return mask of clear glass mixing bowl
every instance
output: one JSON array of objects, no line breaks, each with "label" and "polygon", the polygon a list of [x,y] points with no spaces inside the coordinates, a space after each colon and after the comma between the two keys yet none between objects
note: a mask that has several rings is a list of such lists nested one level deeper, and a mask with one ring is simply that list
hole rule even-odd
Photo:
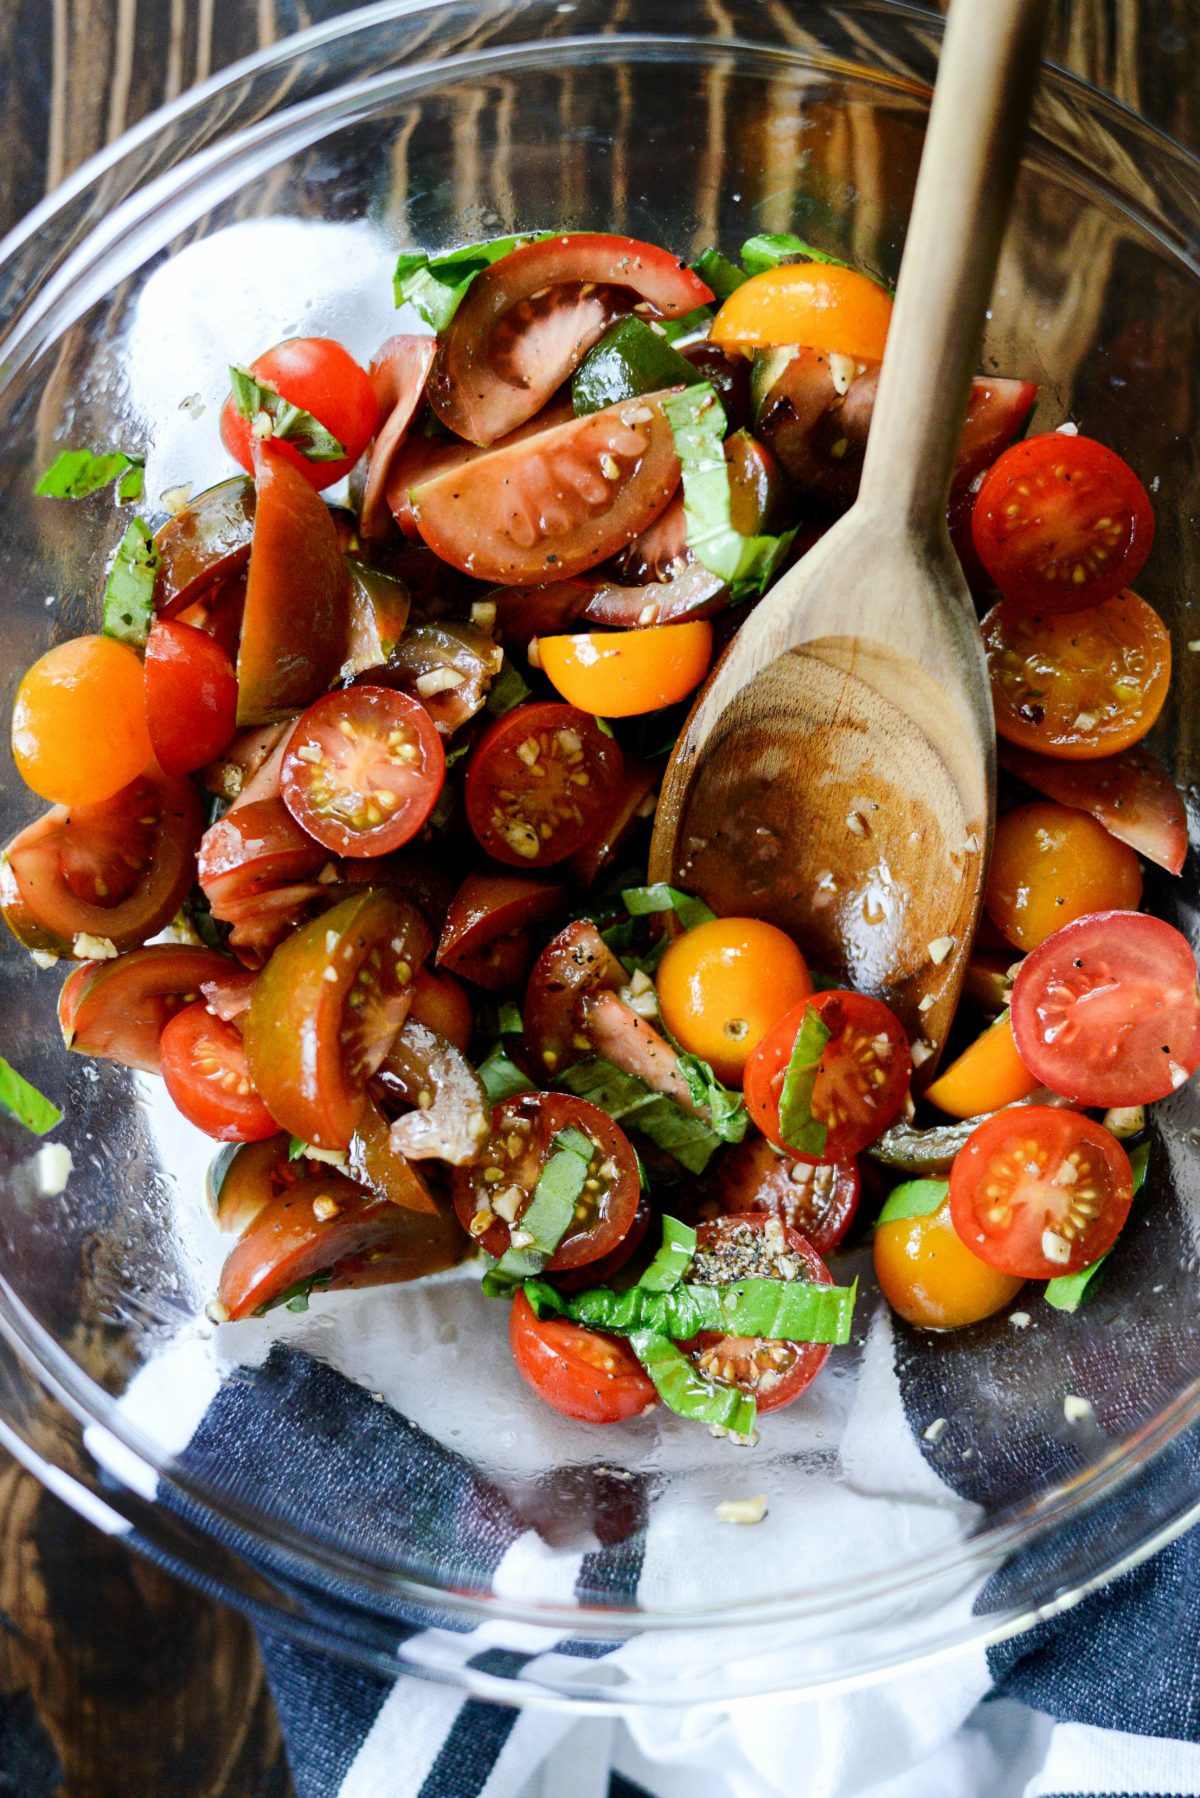
[{"label": "clear glass mixing bowl", "polygon": [[[504,1315],[460,1279],[315,1304],[306,1315],[214,1329],[204,1316],[220,1255],[201,1197],[209,1145],[177,1121],[148,1080],[63,1054],[53,1014],[59,978],[0,944],[0,993],[8,1054],[64,1106],[75,1171],[61,1197],[39,1193],[31,1138],[0,1125],[0,1432],[8,1446],[86,1514],[293,1636],[386,1668],[409,1667],[492,1696],[592,1707],[705,1702],[831,1686],[1021,1628],[1167,1540],[1197,1513],[1200,1481],[1191,1427],[1199,1408],[1197,1099],[1189,1088],[1159,1108],[1150,1182],[1104,1284],[1074,1317],[1050,1312],[1031,1292],[1024,1329],[1006,1317],[945,1339],[892,1332],[867,1279],[858,1336],[805,1401],[769,1421],[755,1450],[737,1450],[667,1416],[592,1433],[539,1409],[508,1364]],[[5,606],[4,698],[42,649],[93,624],[119,518],[103,496],[77,506],[31,501],[30,486],[59,443],[149,445],[148,504],[180,482],[198,489],[224,468],[214,426],[226,365],[299,328],[324,329],[366,354],[391,325],[388,269],[393,252],[545,225],[623,230],[690,252],[785,228],[889,276],[897,269],[936,57],[938,23],[905,5],[585,0],[403,4],[389,0],[280,45],[158,114],[85,169],[0,247],[0,562]],[[1046,74],[994,300],[984,364],[1041,382],[1040,423],[1071,417],[1127,455],[1154,490],[1160,535],[1142,587],[1172,624],[1179,670],[1155,741],[1194,806],[1200,742],[1195,626],[1200,168],[1185,152],[1077,80]],[[1181,883],[1150,877],[1151,901],[1198,939],[1193,862]],[[0,778],[5,837],[37,812],[6,757]],[[770,1512],[754,1529],[720,1523],[716,1502],[763,1493]]]}]

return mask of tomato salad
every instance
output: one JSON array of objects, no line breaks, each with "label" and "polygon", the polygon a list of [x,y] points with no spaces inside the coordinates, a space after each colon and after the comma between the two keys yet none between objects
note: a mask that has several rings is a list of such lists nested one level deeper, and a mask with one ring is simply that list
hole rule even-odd
[{"label": "tomato salad", "polygon": [[[966,1327],[1004,1308],[1030,1280],[1071,1309],[1123,1229],[1144,1164],[1145,1107],[1183,1085],[1200,1065],[1200,1005],[1192,947],[1170,925],[1139,910],[1145,860],[1178,875],[1187,844],[1181,797],[1142,744],[1169,689],[1170,639],[1152,607],[1131,590],[1154,538],[1146,488],[1116,452],[1065,427],[1024,436],[1037,389],[1018,375],[975,380],[947,520],[980,599],[1006,787],[980,933],[948,1063],[913,1105],[912,1073],[930,1053],[875,994],[836,989],[770,921],[715,916],[700,897],[645,880],[645,854],[664,762],[692,696],[747,608],[855,496],[892,307],[886,286],[791,237],[764,236],[694,263],[625,236],[569,232],[400,257],[395,293],[423,325],[384,341],[368,369],[328,338],[291,339],[234,368],[219,431],[239,471],[150,526],[133,516],[111,563],[100,631],[50,648],[19,683],[11,735],[20,774],[52,808],[6,846],[0,904],[11,931],[42,965],[73,959],[58,1006],[66,1046],[160,1076],[180,1113],[221,1145],[206,1184],[214,1221],[232,1242],[212,1315],[233,1321],[328,1290],[409,1280],[475,1257],[483,1300],[507,1302],[514,1365],[550,1407],[589,1424],[626,1421],[660,1404],[744,1442],[761,1414],[797,1400],[850,1331],[855,1292],[827,1266],[889,1169],[910,1174],[885,1198],[873,1238],[877,1283],[898,1315],[924,1330]],[[118,505],[141,498],[140,455],[65,449],[37,491],[80,499],[115,481]],[[348,502],[321,497],[348,475]]]}]

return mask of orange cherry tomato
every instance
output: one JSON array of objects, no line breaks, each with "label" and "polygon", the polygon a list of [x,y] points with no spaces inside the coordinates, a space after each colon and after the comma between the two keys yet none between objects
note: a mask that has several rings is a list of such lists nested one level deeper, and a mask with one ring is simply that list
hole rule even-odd
[{"label": "orange cherry tomato", "polygon": [[993,1315],[1014,1299],[1024,1280],[991,1267],[971,1252],[954,1231],[948,1201],[931,1214],[898,1219],[880,1224],[874,1234],[874,1264],[877,1281],[893,1311],[918,1328],[946,1330],[959,1328]]},{"label": "orange cherry tomato", "polygon": [[416,974],[410,1016],[446,1038],[465,1053],[469,1044],[473,1028],[473,1015],[471,1003],[462,985],[449,973],[432,973],[425,969],[419,969]]},{"label": "orange cherry tomato", "polygon": [[892,299],[878,283],[853,270],[813,263],[794,263],[765,271],[744,282],[723,304],[712,325],[709,341],[721,347],[748,350],[797,344],[819,351],[831,351],[875,363],[882,359],[892,312]]},{"label": "orange cherry tomato", "polygon": [[12,718],[12,747],[16,765],[26,783],[40,796],[67,807],[101,804],[128,785],[154,761],[146,719],[142,662],[132,648],[103,635],[86,635],[55,646],[29,668],[18,687]]},{"label": "orange cherry tomato", "polygon": [[957,1118],[967,1119],[1005,1108],[1032,1094],[1041,1082],[1024,1067],[1016,1050],[1009,1013],[1005,1010],[939,1077],[927,1090],[926,1097],[937,1108]]},{"label": "orange cherry tomato", "polygon": [[707,672],[712,656],[712,628],[706,619],[682,623],[603,633],[586,633],[538,638],[537,653],[541,668],[563,697],[581,710],[600,716],[623,717],[656,711],[683,698],[697,686]]},{"label": "orange cherry tomato", "polygon": [[1091,912],[1137,909],[1141,899],[1142,881],[1138,856],[1086,813],[1050,802],[1035,802],[1006,813],[997,824],[985,900],[987,913],[1009,941],[1021,950],[1030,951],[1064,925]]},{"label": "orange cherry tomato", "polygon": [[1141,739],[1153,726],[1166,698],[1171,673],[1171,639],[1156,612],[1133,592],[1129,589],[1093,608],[1059,615],[1031,615],[1005,601],[996,605],[982,622],[998,735],[1018,746],[1069,760],[1086,760],[1110,756]]},{"label": "orange cherry tomato", "polygon": [[723,1083],[739,1085],[748,1056],[779,1019],[811,994],[814,986],[804,957],[783,930],[757,919],[722,918],[702,923],[678,938],[665,952],[655,979],[664,1024],[684,1049],[707,1060]]}]

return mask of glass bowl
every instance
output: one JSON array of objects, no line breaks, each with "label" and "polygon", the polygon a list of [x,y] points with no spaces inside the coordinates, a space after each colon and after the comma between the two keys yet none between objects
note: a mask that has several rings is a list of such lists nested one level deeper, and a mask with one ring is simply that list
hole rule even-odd
[{"label": "glass bowl", "polygon": [[[1200,1486],[1192,1426],[1200,1405],[1196,1232],[1200,1109],[1189,1087],[1158,1108],[1150,1179],[1104,1283],[1074,1316],[1051,1312],[1031,1289],[998,1319],[951,1337],[921,1337],[887,1321],[861,1243],[837,1267],[865,1275],[857,1335],[806,1399],[766,1422],[757,1448],[739,1450],[663,1413],[620,1429],[588,1431],[537,1407],[507,1357],[504,1308],[481,1301],[469,1275],[315,1303],[307,1313],[218,1328],[205,1317],[221,1253],[201,1192],[211,1146],[177,1119],[151,1080],[63,1054],[53,1012],[59,983],[8,941],[0,948],[0,993],[10,1057],[64,1106],[74,1171],[62,1195],[41,1191],[32,1138],[0,1125],[0,1433],[8,1447],[86,1514],[300,1642],[457,1682],[481,1695],[587,1708],[720,1703],[772,1692],[827,1689],[1021,1629],[1153,1550],[1196,1515]],[[298,329],[321,329],[365,356],[393,326],[389,274],[394,253],[534,227],[612,228],[693,252],[785,229],[890,277],[897,270],[936,58],[938,21],[905,5],[577,0],[387,3],[314,29],[232,69],[149,120],[73,178],[0,247],[0,556],[5,600],[4,699],[39,652],[93,624],[120,517],[104,495],[74,506],[30,500],[31,484],[60,444],[148,446],[147,506],[183,482],[198,490],[227,468],[214,428],[227,365]],[[1179,669],[1154,741],[1196,809],[1200,706],[1190,611],[1196,576],[1199,165],[1183,150],[1081,83],[1051,70],[1043,84],[994,299],[983,365],[1039,381],[1038,425],[1072,419],[1128,456],[1154,493],[1159,537],[1141,586],[1171,624]],[[1150,901],[1198,940],[1193,861],[1181,883],[1148,873]],[[6,757],[0,778],[5,837],[38,811]],[[721,1522],[718,1502],[763,1494],[769,1510],[753,1528]]]}]

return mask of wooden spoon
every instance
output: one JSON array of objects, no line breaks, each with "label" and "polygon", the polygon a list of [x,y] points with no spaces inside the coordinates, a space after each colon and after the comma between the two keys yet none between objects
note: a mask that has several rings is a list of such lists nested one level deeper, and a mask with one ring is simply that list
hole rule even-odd
[{"label": "wooden spoon", "polygon": [[702,692],[669,762],[655,824],[649,873],[702,895],[719,914],[764,916],[792,933],[816,966],[894,1006],[915,1044],[914,1063],[929,1077],[954,1012],[981,903],[994,808],[995,740],[988,676],[973,606],[946,528],[946,502],[1038,66],[1048,0],[954,0],[946,35],[858,497],[852,509],[780,580],[746,621]]}]

